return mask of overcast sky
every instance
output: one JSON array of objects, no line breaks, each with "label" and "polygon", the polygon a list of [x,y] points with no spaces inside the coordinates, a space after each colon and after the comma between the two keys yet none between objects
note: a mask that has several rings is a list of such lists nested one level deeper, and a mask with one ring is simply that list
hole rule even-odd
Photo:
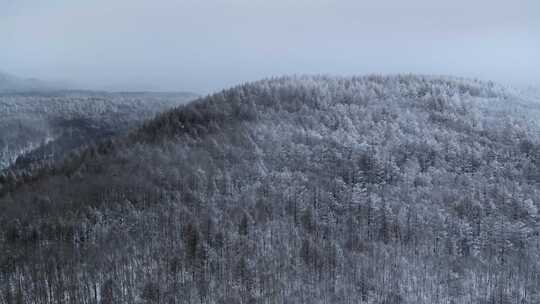
[{"label": "overcast sky", "polygon": [[330,74],[406,73],[447,74],[478,78],[513,84],[540,84],[540,0],[259,0],[0,0],[0,70],[22,76],[69,82],[81,87],[117,90],[187,90],[206,93],[243,82],[276,75],[325,73]]}]

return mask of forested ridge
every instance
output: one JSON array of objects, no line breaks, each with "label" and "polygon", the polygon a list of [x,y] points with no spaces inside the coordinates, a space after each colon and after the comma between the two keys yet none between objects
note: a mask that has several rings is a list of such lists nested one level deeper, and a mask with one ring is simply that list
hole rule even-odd
[{"label": "forested ridge", "polygon": [[494,83],[455,78],[406,75],[356,77],[302,76],[274,78],[241,85],[200,99],[157,116],[129,134],[113,138],[75,152],[61,162],[31,172],[2,174],[0,181],[0,303],[445,303],[540,303],[540,224],[538,212],[540,201],[540,103]]},{"label": "forested ridge", "polygon": [[56,91],[0,92],[0,170],[10,167],[14,169],[25,169],[29,167],[38,167],[59,160],[69,152],[84,145],[88,145],[105,138],[125,133],[161,112],[172,108],[195,98],[196,95],[189,93],[116,93],[85,91]]}]

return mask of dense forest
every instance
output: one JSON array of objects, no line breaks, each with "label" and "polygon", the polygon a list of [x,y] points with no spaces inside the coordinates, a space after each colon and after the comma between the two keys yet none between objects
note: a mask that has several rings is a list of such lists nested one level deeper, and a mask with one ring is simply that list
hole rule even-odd
[{"label": "dense forest", "polygon": [[188,93],[114,93],[81,91],[0,92],[0,170],[14,165],[18,168],[26,168],[30,166],[37,166],[61,159],[65,154],[72,150],[110,136],[122,134],[135,127],[159,113],[194,99],[195,95]]},{"label": "dense forest", "polygon": [[540,125],[540,102],[495,84],[465,79],[404,75],[351,77],[304,76],[275,78],[237,86],[159,115],[128,134],[116,136],[70,154],[63,161],[34,170],[7,172],[0,177],[0,304],[25,303],[373,303],[395,304],[439,303],[540,304]]}]

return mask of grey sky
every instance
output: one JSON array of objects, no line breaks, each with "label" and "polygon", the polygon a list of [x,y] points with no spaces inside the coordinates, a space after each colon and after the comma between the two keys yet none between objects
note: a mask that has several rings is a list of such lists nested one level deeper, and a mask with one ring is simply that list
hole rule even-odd
[{"label": "grey sky", "polygon": [[0,0],[0,70],[23,76],[72,82],[89,88],[139,90],[188,90],[206,93],[238,83],[281,74],[325,73],[334,74],[403,73],[448,74],[486,79],[513,84],[540,84],[540,0],[369,0],[120,0]]}]

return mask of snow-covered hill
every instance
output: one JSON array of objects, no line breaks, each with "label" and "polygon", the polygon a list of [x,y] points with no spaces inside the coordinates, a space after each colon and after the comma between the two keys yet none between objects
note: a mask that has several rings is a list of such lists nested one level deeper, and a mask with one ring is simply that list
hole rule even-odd
[{"label": "snow-covered hill", "polygon": [[46,92],[0,93],[0,171],[18,162],[18,168],[24,168],[28,165],[58,159],[74,149],[114,135],[122,134],[158,113],[176,107],[196,97],[192,93],[113,93],[82,91],[52,91]]},{"label": "snow-covered hill", "polygon": [[107,299],[115,303],[381,303],[540,303],[540,266],[540,162],[539,105],[497,84],[464,79],[408,75],[396,76],[371,76],[355,77],[286,77],[269,79],[234,87],[161,114],[127,136],[117,136],[69,157],[60,165],[21,175],[11,174],[1,177],[0,222],[3,273],[0,277],[0,300],[18,292],[27,302],[40,303],[46,299],[85,302]]}]

